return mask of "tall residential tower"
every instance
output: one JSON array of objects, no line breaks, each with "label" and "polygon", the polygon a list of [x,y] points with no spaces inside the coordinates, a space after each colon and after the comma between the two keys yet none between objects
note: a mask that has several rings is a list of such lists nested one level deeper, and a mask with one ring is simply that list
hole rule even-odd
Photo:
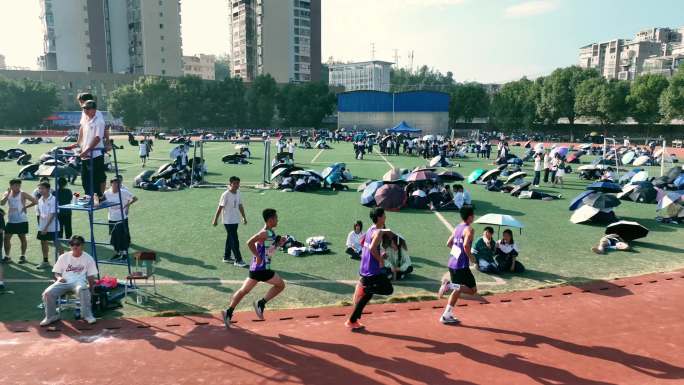
[{"label": "tall residential tower", "polygon": [[230,0],[230,9],[232,76],[240,76],[246,81],[251,81],[259,74],[270,74],[279,83],[317,81],[321,79],[321,0]]},{"label": "tall residential tower", "polygon": [[180,23],[180,0],[40,0],[42,21],[44,32],[44,53],[39,59],[39,64],[42,69],[72,72],[104,72],[175,76],[183,76]]}]

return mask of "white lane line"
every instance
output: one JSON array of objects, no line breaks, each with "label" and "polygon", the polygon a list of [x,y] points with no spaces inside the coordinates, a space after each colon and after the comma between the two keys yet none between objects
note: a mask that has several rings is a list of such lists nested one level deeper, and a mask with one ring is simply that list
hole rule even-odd
[{"label": "white lane line", "polygon": [[315,162],[318,158],[324,151],[324,149],[321,149],[311,161],[311,163],[315,163]]},{"label": "white lane line", "polygon": [[394,165],[388,161],[386,157],[381,153],[379,153],[379,156],[391,167],[389,168],[394,168]]},{"label": "white lane line", "polygon": [[434,213],[437,217],[444,225],[450,232],[453,232],[455,228],[452,226],[440,212],[435,211]]}]

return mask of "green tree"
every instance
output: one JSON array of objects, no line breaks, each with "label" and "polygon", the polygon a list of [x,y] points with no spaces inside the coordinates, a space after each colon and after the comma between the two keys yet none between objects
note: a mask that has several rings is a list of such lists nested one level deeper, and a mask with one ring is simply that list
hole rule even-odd
[{"label": "green tree", "polygon": [[504,85],[499,92],[494,95],[491,106],[491,120],[495,126],[504,129],[519,129],[521,128],[530,129],[537,120],[535,98],[535,83],[525,78],[518,81],[510,82]]},{"label": "green tree", "polygon": [[487,117],[489,113],[490,99],[489,95],[483,86],[478,83],[464,83],[466,84],[457,85],[453,87],[450,93],[451,98],[450,105],[450,121],[452,125],[457,119],[462,119],[467,123],[471,123],[475,117]]},{"label": "green tree", "polygon": [[109,103],[109,110],[112,114],[114,116],[122,118],[124,125],[129,128],[135,128],[141,126],[144,122],[144,99],[142,93],[136,88],[134,84],[128,84],[114,90],[110,96]]},{"label": "green tree", "polygon": [[250,126],[255,127],[269,127],[272,123],[275,110],[277,90],[277,85],[275,79],[269,74],[257,76],[251,84],[246,94],[248,118]]},{"label": "green tree", "polygon": [[17,80],[19,81],[7,80],[0,80],[0,118],[1,124],[5,127],[33,128],[42,123],[44,118],[48,116],[56,110],[59,105],[59,101],[56,87],[50,83],[27,79]]},{"label": "green tree", "polygon": [[178,103],[177,93],[174,86],[169,79],[166,78],[149,76],[138,80],[134,83],[135,87],[141,92],[144,100],[142,107],[144,108],[143,113],[145,120],[155,121],[160,126],[170,128],[177,128],[179,125]]},{"label": "green tree", "polygon": [[641,124],[652,124],[660,121],[663,117],[660,112],[659,100],[664,91],[666,90],[669,84],[668,80],[662,75],[647,74],[638,77],[632,84],[627,100],[632,118]]},{"label": "green tree", "polygon": [[206,102],[208,98],[206,83],[200,78],[196,76],[184,76],[175,80],[175,88],[177,104],[178,122],[180,126],[188,128],[195,128],[205,126],[208,121],[207,117]]},{"label": "green tree", "polygon": [[312,82],[301,84],[288,84],[281,89],[278,94],[278,111],[284,125],[290,127],[320,127],[323,119],[328,115],[333,112],[336,100],[334,93],[329,89],[328,85],[322,82]]},{"label": "green tree", "polygon": [[629,82],[615,80],[607,81],[603,78],[591,78],[581,83],[577,90],[576,107],[577,115],[589,118],[596,118],[605,126],[612,123],[617,123],[625,119],[628,115],[627,97],[629,93]]},{"label": "green tree", "polygon": [[222,81],[230,77],[230,56],[226,54],[220,56],[216,59],[214,67],[215,71],[215,81]]},{"label": "green tree", "polygon": [[684,119],[684,66],[680,66],[678,72],[670,79],[670,83],[667,89],[663,93],[660,99],[660,112],[667,120]]},{"label": "green tree", "polygon": [[538,110],[540,117],[549,122],[555,123],[561,118],[567,118],[571,126],[574,124],[577,115],[575,107],[575,101],[579,84],[588,79],[600,77],[599,73],[593,69],[583,69],[577,66],[557,69],[550,75],[544,79]]},{"label": "green tree", "polygon": [[445,74],[426,66],[422,66],[415,72],[405,69],[393,69],[390,73],[390,92],[397,92],[419,90],[431,90],[448,92],[450,87],[454,86],[455,82],[453,78],[453,73],[449,72]]},{"label": "green tree", "polygon": [[209,86],[208,93],[211,97],[208,102],[208,107],[209,125],[215,127],[232,127],[245,126],[247,123],[247,105],[245,97],[245,87],[241,77],[235,78],[227,78],[219,82],[215,82]]}]

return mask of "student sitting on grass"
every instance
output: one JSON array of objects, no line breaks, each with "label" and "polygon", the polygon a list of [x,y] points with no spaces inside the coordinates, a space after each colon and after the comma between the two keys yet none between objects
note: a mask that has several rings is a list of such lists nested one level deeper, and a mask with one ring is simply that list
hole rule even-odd
[{"label": "student sitting on grass", "polygon": [[460,210],[464,207],[472,207],[472,200],[469,191],[465,190],[463,186],[459,184],[453,185],[454,195],[454,203],[456,207]]},{"label": "student sitting on grass", "polygon": [[346,244],[347,248],[345,252],[349,255],[351,259],[356,260],[361,260],[361,256],[362,246],[361,241],[363,237],[364,233],[362,231],[362,221],[357,221],[354,225],[353,231],[350,232],[347,237]]},{"label": "student sitting on grass", "polygon": [[407,247],[405,239],[398,235],[391,233],[385,233],[383,236],[383,240],[382,247],[385,252],[385,268],[388,269],[392,276],[392,280],[400,280],[413,271],[413,268]]},{"label": "student sitting on grass", "polygon": [[488,226],[484,230],[482,237],[477,240],[471,250],[477,261],[477,267],[480,272],[491,274],[495,274],[499,273],[499,266],[495,259],[497,246],[497,242],[493,239],[494,229]]},{"label": "student sitting on grass", "polygon": [[496,255],[496,261],[499,267],[500,272],[524,273],[525,269],[524,265],[517,260],[519,253],[518,248],[513,238],[512,231],[509,229],[504,230],[502,239],[497,242]]},{"label": "student sitting on grass", "polygon": [[597,246],[592,247],[592,251],[597,254],[605,254],[606,251],[613,250],[625,251],[630,249],[629,244],[625,241],[617,234],[609,234],[602,237],[599,242]]}]

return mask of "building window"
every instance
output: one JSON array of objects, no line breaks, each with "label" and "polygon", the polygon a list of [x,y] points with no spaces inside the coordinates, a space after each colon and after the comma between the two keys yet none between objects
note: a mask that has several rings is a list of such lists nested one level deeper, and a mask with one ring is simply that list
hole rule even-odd
[{"label": "building window", "polygon": [[162,46],[163,47],[160,47],[161,52],[164,52],[165,50],[166,49]]},{"label": "building window", "polygon": [[159,24],[160,29],[163,29],[164,27],[164,25],[163,24]]},{"label": "building window", "polygon": [[165,63],[165,59],[163,58],[161,58],[161,63]]},{"label": "building window", "polygon": [[160,37],[160,40],[164,40],[164,36],[162,34]]},{"label": "building window", "polygon": [[166,74],[166,70],[162,69],[161,72],[162,75],[165,75]]}]

